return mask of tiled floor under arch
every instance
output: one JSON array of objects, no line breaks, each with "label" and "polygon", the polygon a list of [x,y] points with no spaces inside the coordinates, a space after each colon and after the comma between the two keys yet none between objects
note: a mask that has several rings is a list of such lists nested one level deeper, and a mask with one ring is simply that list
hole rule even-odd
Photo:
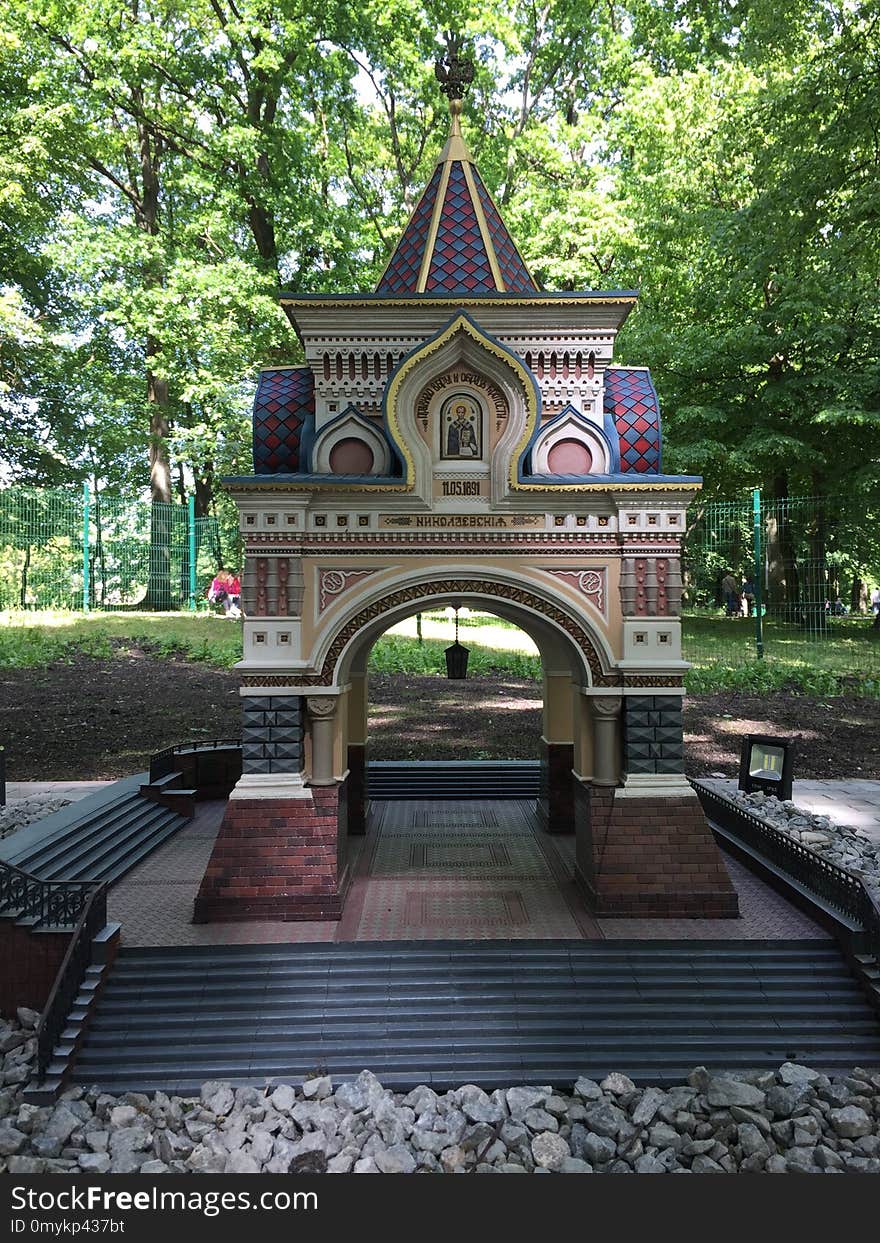
[{"label": "tiled floor under arch", "polygon": [[223,802],[201,804],[193,821],[111,890],[108,915],[122,922],[127,945],[265,944],[317,941],[611,939],[758,939],[822,937],[826,933],[733,859],[726,862],[741,902],[739,920],[593,920],[584,909],[572,881],[574,840],[572,836],[553,837],[541,832],[532,804],[522,800],[388,801],[374,805],[368,837],[350,840],[354,878],[340,922],[295,922],[263,921],[192,925],[192,905],[222,817]]}]

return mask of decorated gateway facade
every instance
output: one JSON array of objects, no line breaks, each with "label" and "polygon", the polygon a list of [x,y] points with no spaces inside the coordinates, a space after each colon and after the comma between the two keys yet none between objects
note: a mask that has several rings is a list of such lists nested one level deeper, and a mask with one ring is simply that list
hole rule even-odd
[{"label": "decorated gateway facade", "polygon": [[737,900],[697,800],[683,775],[680,547],[687,508],[700,479],[662,474],[660,411],[648,369],[613,364],[615,338],[636,300],[634,292],[548,293],[537,286],[487,191],[460,132],[460,88],[447,82],[452,118],[447,146],[373,294],[282,297],[305,347],[306,364],[263,371],[254,404],[254,474],[225,480],[239,507],[245,550],[243,573],[244,657],[241,663],[243,774],[234,791],[196,902],[195,919],[339,919],[349,879],[347,838],[367,828],[367,661],[372,644],[389,626],[417,612],[453,605],[490,612],[517,623],[538,645],[544,670],[541,819],[548,833],[576,833],[576,880],[590,911],[607,916],[734,916]]}]

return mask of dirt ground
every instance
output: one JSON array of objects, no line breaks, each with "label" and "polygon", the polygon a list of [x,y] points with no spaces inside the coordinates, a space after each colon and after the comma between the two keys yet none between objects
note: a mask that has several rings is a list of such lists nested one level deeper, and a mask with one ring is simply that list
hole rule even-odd
[{"label": "dirt ground", "polygon": [[[0,670],[0,746],[5,746],[8,781],[99,779],[122,776],[145,769],[151,753],[187,739],[235,737],[240,733],[237,674],[196,663],[153,656],[143,651],[107,661],[84,656],[40,670]],[[371,754],[373,758],[528,758],[537,756],[541,719],[541,690],[529,681],[475,678],[453,683],[436,678],[383,675],[371,679]],[[759,696],[727,693],[689,697],[685,702],[686,767],[689,775],[736,774],[740,734],[751,731],[801,736],[794,771],[802,778],[845,777],[880,779],[880,700],[851,697],[816,699],[781,693]]]}]

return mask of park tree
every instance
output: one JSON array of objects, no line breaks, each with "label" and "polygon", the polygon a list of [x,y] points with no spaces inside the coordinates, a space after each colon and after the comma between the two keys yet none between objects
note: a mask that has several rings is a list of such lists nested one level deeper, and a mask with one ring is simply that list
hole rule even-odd
[{"label": "park tree", "polygon": [[[536,276],[552,289],[639,288],[642,299],[620,339],[620,359],[651,364],[664,406],[666,467],[704,474],[708,495],[729,496],[755,483],[780,500],[796,492],[876,494],[880,447],[876,107],[879,24],[871,6],[795,0],[721,6],[708,0],[520,3],[407,0],[336,2],[237,0],[0,0],[0,264],[0,396],[6,421],[6,471],[39,483],[95,481],[136,491],[149,477],[152,499],[165,504],[194,487],[200,515],[213,512],[218,476],[248,469],[247,411],[256,367],[300,360],[297,343],[276,304],[277,292],[371,288],[427,178],[446,129],[446,107],[432,68],[444,29],[460,29],[471,42],[478,73],[463,115],[467,139]],[[159,556],[147,600],[161,603],[167,579]]]}]

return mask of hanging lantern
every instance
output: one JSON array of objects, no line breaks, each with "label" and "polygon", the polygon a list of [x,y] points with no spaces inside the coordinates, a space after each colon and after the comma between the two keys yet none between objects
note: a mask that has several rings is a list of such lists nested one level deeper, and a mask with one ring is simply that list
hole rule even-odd
[{"label": "hanging lantern", "polygon": [[456,607],[455,612],[455,642],[445,649],[446,666],[448,679],[466,680],[469,650],[458,642],[459,621],[459,611]]}]

